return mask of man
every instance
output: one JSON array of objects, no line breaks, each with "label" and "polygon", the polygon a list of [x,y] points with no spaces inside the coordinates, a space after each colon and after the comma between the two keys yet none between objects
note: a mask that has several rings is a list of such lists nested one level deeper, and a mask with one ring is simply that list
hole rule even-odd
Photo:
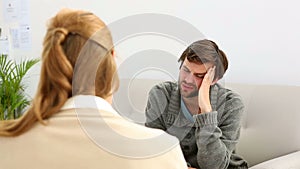
[{"label": "man", "polygon": [[189,167],[201,169],[241,169],[248,168],[247,162],[235,153],[235,149],[239,138],[242,114],[244,109],[243,103],[239,95],[217,83],[223,76],[228,67],[228,62],[225,53],[218,48],[217,44],[210,40],[204,39],[193,43],[185,50],[178,61],[181,62],[178,82],[164,82],[153,87],[150,92],[146,109],[146,126],[164,130],[168,133],[175,136],[180,140],[180,144],[186,160]]}]

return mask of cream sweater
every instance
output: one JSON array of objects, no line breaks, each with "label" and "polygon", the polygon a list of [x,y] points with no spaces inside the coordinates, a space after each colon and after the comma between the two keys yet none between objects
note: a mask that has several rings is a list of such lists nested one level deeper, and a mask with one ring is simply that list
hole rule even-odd
[{"label": "cream sweater", "polygon": [[186,169],[186,164],[177,139],[160,130],[147,128],[143,126],[135,124],[124,119],[116,113],[109,103],[98,97],[80,95],[69,99],[59,113],[47,120],[48,124],[45,126],[38,123],[31,129],[27,132],[17,137],[0,137],[0,168],[7,169],[19,169],[23,168],[28,169],[142,169]]}]

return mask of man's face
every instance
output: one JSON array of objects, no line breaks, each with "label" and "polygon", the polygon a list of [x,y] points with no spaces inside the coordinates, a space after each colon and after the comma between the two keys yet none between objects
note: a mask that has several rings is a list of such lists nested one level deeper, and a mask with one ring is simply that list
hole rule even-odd
[{"label": "man's face", "polygon": [[191,62],[188,61],[187,58],[186,58],[183,63],[179,73],[179,84],[181,95],[181,96],[185,98],[189,98],[194,97],[198,95],[198,91],[202,83],[202,81],[209,68],[213,66],[213,64],[209,63],[203,64],[199,64]]}]

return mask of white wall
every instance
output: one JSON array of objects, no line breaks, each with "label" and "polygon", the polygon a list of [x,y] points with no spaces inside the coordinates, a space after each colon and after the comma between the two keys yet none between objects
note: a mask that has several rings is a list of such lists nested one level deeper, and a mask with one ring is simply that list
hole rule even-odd
[{"label": "white wall", "polygon": [[[262,1],[258,0],[228,0],[224,1],[218,0],[191,0],[187,1],[177,0],[154,0],[150,1],[142,0],[126,0],[122,1],[110,0],[93,1],[75,0],[70,1],[66,0],[55,1],[51,0],[28,0],[30,5],[30,19],[32,46],[31,50],[11,50],[10,55],[17,59],[24,57],[33,58],[40,57],[42,49],[42,42],[46,27],[47,20],[55,14],[60,9],[64,7],[82,9],[92,11],[105,21],[109,25],[114,25],[113,36],[123,31],[122,27],[116,28],[122,18],[131,16],[137,14],[148,14],[152,13],[165,14],[172,16],[175,22],[184,21],[186,25],[194,27],[204,34],[208,38],[214,40],[218,43],[220,48],[224,50],[227,54],[230,61],[230,66],[224,81],[239,83],[273,84],[300,86],[300,80],[299,76],[300,72],[299,58],[300,54],[299,46],[300,42],[300,11],[296,9],[300,6],[300,2],[295,0],[276,0],[278,1],[266,0]],[[168,33],[163,34],[159,31],[150,33],[146,32],[129,36],[122,39],[117,38],[116,47],[119,56],[118,61],[122,70],[132,71],[135,76],[143,74],[147,77],[151,77],[153,72],[158,72],[158,77],[167,76],[166,78],[177,79],[177,69],[171,68],[177,65],[176,60],[189,42],[173,36],[168,36]],[[129,58],[140,57],[146,53],[147,55],[164,53],[171,58],[161,61],[165,68],[141,70],[138,66],[138,62],[124,62]],[[39,76],[38,72],[40,68],[36,67],[31,73],[28,82],[28,93],[32,96],[35,92]],[[3,29],[3,35],[8,34],[8,28],[15,26],[15,23],[5,23],[3,19],[3,10],[1,9],[0,16],[0,25]],[[171,27],[169,23],[161,23],[162,27],[172,31],[180,30],[182,27]],[[147,22],[146,19],[140,23],[132,24],[128,27],[136,28]],[[143,61],[159,60],[162,57],[156,56],[152,58],[147,57]],[[190,33],[190,29],[185,31],[180,31],[184,36]],[[124,73],[120,76],[126,78],[133,76]],[[0,0],[0,4],[2,8],[5,0]],[[156,62],[153,62],[152,68],[156,66]],[[194,39],[202,38],[197,35]],[[148,20],[151,23],[156,21]]]}]

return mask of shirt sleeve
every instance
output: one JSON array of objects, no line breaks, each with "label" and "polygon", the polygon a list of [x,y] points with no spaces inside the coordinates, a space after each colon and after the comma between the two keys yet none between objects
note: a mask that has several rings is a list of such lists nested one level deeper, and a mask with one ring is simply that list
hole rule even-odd
[{"label": "shirt sleeve", "polygon": [[[193,117],[195,120],[196,132],[195,130],[196,143],[198,148],[197,157],[197,161],[200,168],[211,169],[225,169],[229,166],[230,160],[232,153],[235,149],[239,138],[240,133],[241,123],[242,114],[244,110],[244,106],[241,99],[238,97],[226,97],[226,98],[219,107],[216,111],[195,115]],[[222,112],[222,114],[218,122],[218,113]]]},{"label": "shirt sleeve", "polygon": [[164,111],[165,113],[166,106],[168,102],[167,98],[165,94],[158,86],[155,86],[150,90],[149,94],[146,108],[145,112],[146,116],[146,121],[145,126],[153,128],[157,128],[159,129],[166,130],[166,128],[162,115]]}]

